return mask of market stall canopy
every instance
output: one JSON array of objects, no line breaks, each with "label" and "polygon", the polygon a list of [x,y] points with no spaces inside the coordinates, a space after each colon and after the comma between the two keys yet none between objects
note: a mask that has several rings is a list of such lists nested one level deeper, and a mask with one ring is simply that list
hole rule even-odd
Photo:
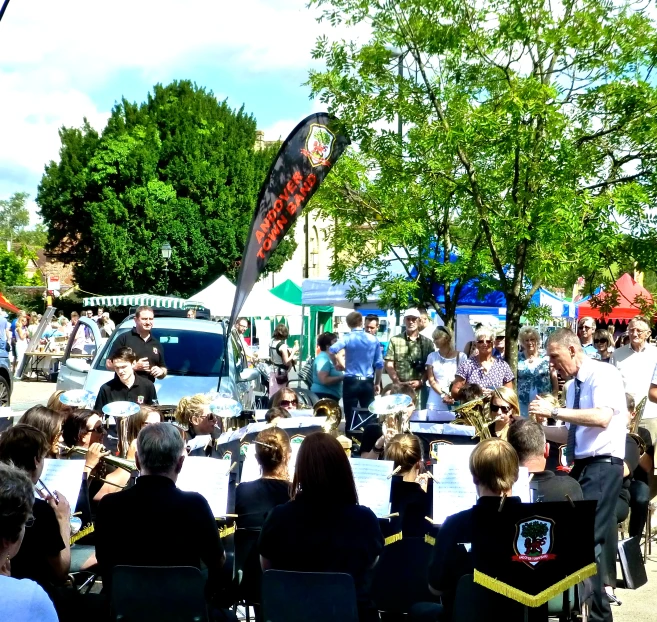
[{"label": "market stall canopy", "polygon": [[288,302],[295,305],[300,306],[302,305],[302,288],[291,280],[287,279],[286,281],[271,289],[271,293]]},{"label": "market stall canopy", "polygon": [[0,308],[16,313],[20,312],[20,309],[8,301],[6,297],[1,293],[0,294]]},{"label": "market stall canopy", "polygon": [[559,317],[570,318],[575,318],[575,304],[566,300],[551,292],[543,288],[539,288],[532,297],[531,300],[532,304],[539,306],[547,306],[551,309],[552,317],[559,318]]},{"label": "market stall canopy", "polygon": [[128,307],[137,306],[149,306],[158,308],[181,309],[200,308],[204,307],[203,303],[197,300],[187,300],[175,297],[144,294],[134,294],[132,295],[116,295],[87,297],[83,298],[83,305],[87,307],[100,306],[105,307],[124,306]]},{"label": "market stall canopy", "polygon": [[[354,303],[347,298],[347,293],[352,285],[350,282],[343,284],[333,284],[329,279],[305,279],[302,284],[302,304],[307,305],[326,305],[353,308]],[[372,296],[368,297],[367,303],[376,303],[379,295],[375,292]]]},{"label": "market stall canopy", "polygon": [[[280,298],[269,291],[266,281],[261,281],[254,286],[241,311],[239,316],[250,317],[266,317],[300,315],[300,308]],[[235,285],[223,275],[210,285],[196,294],[193,299],[202,303],[205,307],[210,309],[212,316],[229,317],[231,313],[236,290]]]},{"label": "market stall canopy", "polygon": [[[595,319],[616,320],[629,320],[642,312],[635,302],[638,296],[644,298],[648,303],[652,303],[652,294],[638,283],[626,272],[611,286],[619,292],[619,305],[612,309],[610,313],[603,316],[598,308],[591,307],[590,298],[586,298],[577,304],[577,317],[583,317],[588,316]],[[603,300],[605,297],[605,291],[599,294]]]}]

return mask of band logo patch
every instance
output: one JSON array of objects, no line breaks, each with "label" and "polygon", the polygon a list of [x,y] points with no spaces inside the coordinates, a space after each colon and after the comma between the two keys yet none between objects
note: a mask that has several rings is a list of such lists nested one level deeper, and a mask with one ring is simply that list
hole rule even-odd
[{"label": "band logo patch", "polygon": [[153,347],[153,353],[157,355],[158,354],[158,350],[157,347]]},{"label": "band logo patch", "polygon": [[533,516],[516,524],[516,535],[514,543],[514,548],[516,555],[512,556],[512,561],[522,562],[533,568],[539,563],[545,561],[554,560],[557,556],[551,553],[554,537],[554,521],[550,519],[537,516]]},{"label": "band logo patch", "polygon": [[326,126],[312,123],[306,141],[306,147],[300,152],[307,157],[313,167],[320,166],[330,166],[330,157],[332,152],[335,139],[334,135]]},{"label": "band logo patch", "polygon": [[144,396],[140,396],[142,395],[138,396],[137,397],[137,403],[140,405],[144,403]]}]

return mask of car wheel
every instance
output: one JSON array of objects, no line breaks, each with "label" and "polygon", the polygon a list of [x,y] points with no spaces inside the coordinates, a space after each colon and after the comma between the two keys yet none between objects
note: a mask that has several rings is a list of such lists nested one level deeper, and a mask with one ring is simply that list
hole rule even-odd
[{"label": "car wheel", "polygon": [[4,377],[0,376],[0,407],[6,407],[10,406],[11,397],[9,385],[8,381]]}]

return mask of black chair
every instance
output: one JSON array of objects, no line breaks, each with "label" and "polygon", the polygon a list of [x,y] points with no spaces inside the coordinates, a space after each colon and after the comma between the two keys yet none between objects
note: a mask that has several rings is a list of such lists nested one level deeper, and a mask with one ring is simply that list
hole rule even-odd
[{"label": "black chair", "polygon": [[262,577],[262,618],[268,622],[330,622],[355,622],[359,620],[354,582],[350,575],[339,573],[310,573],[273,570],[267,570]]},{"label": "black chair", "polygon": [[524,608],[521,604],[504,597],[475,583],[472,575],[465,575],[460,578],[457,586],[452,617],[453,622],[496,622],[500,620],[507,622],[521,622],[525,620],[525,613]]},{"label": "black chair", "polygon": [[249,621],[249,607],[260,604],[262,571],[261,569],[257,544],[260,533],[260,529],[252,529],[238,528],[235,533],[235,571],[237,587],[236,586],[237,601],[245,605],[247,622]]},{"label": "black chair", "polygon": [[371,591],[372,597],[379,611],[395,614],[407,614],[414,603],[434,600],[428,589],[428,570],[433,546],[425,542],[424,538],[408,538],[404,537],[400,540],[385,546],[375,568]]},{"label": "black chair", "polygon": [[204,592],[205,580],[202,576],[200,570],[194,567],[176,567],[116,566],[112,572],[111,603],[111,620],[118,622],[161,622],[165,620],[174,620],[178,622],[208,622],[209,618]]}]

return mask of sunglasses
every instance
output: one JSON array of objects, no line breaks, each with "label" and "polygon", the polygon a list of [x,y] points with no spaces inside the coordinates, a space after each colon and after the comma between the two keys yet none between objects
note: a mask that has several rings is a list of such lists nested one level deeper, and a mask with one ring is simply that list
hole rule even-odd
[{"label": "sunglasses", "polygon": [[583,325],[579,327],[579,330],[593,330],[594,328],[595,327],[584,325]]},{"label": "sunglasses", "polygon": [[493,344],[493,340],[477,340],[477,344],[483,345],[484,344],[491,345]]},{"label": "sunglasses", "polygon": [[604,339],[594,339],[594,342],[595,344],[608,343],[608,340]]},{"label": "sunglasses", "polygon": [[504,414],[508,414],[511,410],[511,406],[505,406],[493,404],[491,404],[490,409],[493,412],[501,412]]},{"label": "sunglasses", "polygon": [[298,401],[296,400],[281,400],[280,402],[280,406],[283,407],[294,405],[298,405]]}]

